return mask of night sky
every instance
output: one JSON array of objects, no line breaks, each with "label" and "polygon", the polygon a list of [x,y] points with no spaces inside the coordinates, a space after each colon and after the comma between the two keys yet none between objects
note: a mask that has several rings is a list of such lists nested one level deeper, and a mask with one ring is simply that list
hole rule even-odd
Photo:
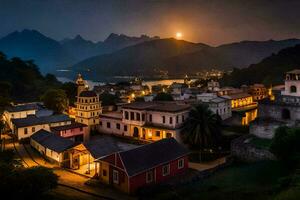
[{"label": "night sky", "polygon": [[78,34],[82,35],[84,38],[96,41],[103,40],[111,33],[123,33],[128,35],[137,36],[144,34],[152,36],[157,35],[161,37],[174,37],[176,32],[182,32],[184,40],[199,42],[215,45],[243,40],[260,40],[294,38],[300,38],[300,1],[286,0],[242,0],[238,1],[232,0],[172,0],[168,1],[160,0],[153,1],[147,0],[110,0],[106,1],[96,0],[0,0],[0,37],[16,30],[29,29],[35,29],[46,35],[58,40],[68,37],[73,37]]}]

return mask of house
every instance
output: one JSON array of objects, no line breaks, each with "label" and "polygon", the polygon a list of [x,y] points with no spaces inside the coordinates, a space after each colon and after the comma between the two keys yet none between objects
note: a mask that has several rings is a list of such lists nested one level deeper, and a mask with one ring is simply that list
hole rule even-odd
[{"label": "house", "polygon": [[61,126],[64,125],[68,125],[72,123],[72,119],[69,116],[62,114],[58,115],[55,115],[39,117],[35,116],[27,116],[27,118],[13,119],[12,120],[12,126],[13,124],[12,132],[18,139],[19,140],[23,139],[28,138],[36,132],[42,129],[48,130],[49,132],[51,127]]},{"label": "house", "polygon": [[69,154],[65,151],[68,149],[74,146],[75,145],[74,141],[59,136],[46,130],[42,129],[34,133],[30,138],[30,143],[33,148],[36,149],[39,153],[52,162],[56,163],[61,166],[64,166],[64,163],[69,162]]},{"label": "house", "polygon": [[27,103],[29,104],[24,104],[14,105],[6,107],[3,114],[4,118],[4,119],[11,129],[13,128],[12,122],[12,118],[13,119],[25,118],[30,115],[35,115],[37,110],[39,109],[38,105],[35,103]]},{"label": "house", "polygon": [[96,138],[87,142],[82,143],[71,148],[67,150],[69,154],[70,161],[69,165],[64,166],[74,170],[85,170],[85,173],[90,174],[94,176],[97,176],[98,169],[99,167],[99,163],[93,161],[96,159],[102,158],[106,156],[112,155],[112,154],[117,152],[131,149],[136,147],[136,145],[131,145],[126,143],[126,145],[122,144],[121,144],[109,136],[103,136],[99,138]]},{"label": "house", "polygon": [[183,173],[188,169],[188,150],[182,146],[173,138],[169,138],[141,146],[130,150],[118,152],[108,156],[95,160],[95,162],[99,163],[97,168],[100,181],[106,184],[108,184],[124,192],[131,193],[136,192],[139,188],[160,183],[169,179],[170,178]]},{"label": "house", "polygon": [[136,102],[128,104],[122,106],[122,111],[115,113],[108,113],[100,115],[100,124],[98,128],[100,132],[134,137],[139,139],[153,141],[159,140],[165,138],[173,137],[180,141],[180,132],[183,126],[185,121],[188,117],[190,105],[185,104],[181,104],[177,102],[171,101],[173,102]]},{"label": "house", "polygon": [[250,86],[248,90],[248,93],[252,95],[253,99],[253,101],[259,101],[268,97],[268,89],[262,84],[254,84]]},{"label": "house", "polygon": [[241,92],[243,93],[238,93],[228,94],[227,97],[228,95],[231,99],[231,105],[232,109],[239,109],[244,108],[248,106],[257,106],[257,103],[253,101],[253,96],[247,93]]},{"label": "house", "polygon": [[231,101],[230,97],[226,96],[227,95],[221,96],[217,96],[217,94],[215,93],[203,93],[199,95],[197,95],[197,100],[201,101],[201,103],[208,105],[209,109],[214,113],[219,115],[223,121],[224,120],[230,118],[232,115],[231,105]]},{"label": "house", "polygon": [[74,141],[81,142],[90,140],[89,139],[89,133],[87,125],[76,122],[74,122],[72,123],[67,125],[52,127],[50,128],[51,132],[52,132],[62,137],[64,137],[70,139]]}]

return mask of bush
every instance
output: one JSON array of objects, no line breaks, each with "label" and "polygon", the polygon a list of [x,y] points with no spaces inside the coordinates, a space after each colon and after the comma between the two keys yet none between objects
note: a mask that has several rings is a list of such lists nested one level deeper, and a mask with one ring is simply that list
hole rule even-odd
[{"label": "bush", "polygon": [[275,154],[278,159],[285,161],[289,164],[292,162],[299,162],[300,152],[300,128],[290,128],[283,126],[285,127],[280,127],[276,129],[274,138],[272,140],[270,147],[271,152]]}]

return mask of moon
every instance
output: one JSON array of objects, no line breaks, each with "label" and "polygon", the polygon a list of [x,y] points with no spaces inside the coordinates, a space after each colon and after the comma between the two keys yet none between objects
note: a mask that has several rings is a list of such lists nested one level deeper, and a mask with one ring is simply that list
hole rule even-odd
[{"label": "moon", "polygon": [[176,38],[179,39],[181,39],[183,35],[181,32],[177,32],[176,34]]}]

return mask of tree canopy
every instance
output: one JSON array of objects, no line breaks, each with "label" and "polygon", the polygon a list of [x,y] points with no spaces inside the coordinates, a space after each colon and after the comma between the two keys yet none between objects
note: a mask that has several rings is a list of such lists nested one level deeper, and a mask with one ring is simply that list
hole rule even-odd
[{"label": "tree canopy", "polygon": [[60,89],[48,89],[41,98],[44,104],[47,108],[52,110],[57,113],[61,113],[68,108],[68,99],[66,94],[64,90]]},{"label": "tree canopy", "polygon": [[162,92],[163,93],[158,93],[153,100],[156,101],[173,101],[174,100],[171,94]]},{"label": "tree canopy", "polygon": [[215,149],[218,147],[221,134],[220,125],[221,127],[221,118],[210,110],[207,105],[199,104],[191,109],[188,120],[186,121],[186,125],[183,131],[183,138],[184,142],[188,144],[192,148],[204,150],[205,149]]}]

